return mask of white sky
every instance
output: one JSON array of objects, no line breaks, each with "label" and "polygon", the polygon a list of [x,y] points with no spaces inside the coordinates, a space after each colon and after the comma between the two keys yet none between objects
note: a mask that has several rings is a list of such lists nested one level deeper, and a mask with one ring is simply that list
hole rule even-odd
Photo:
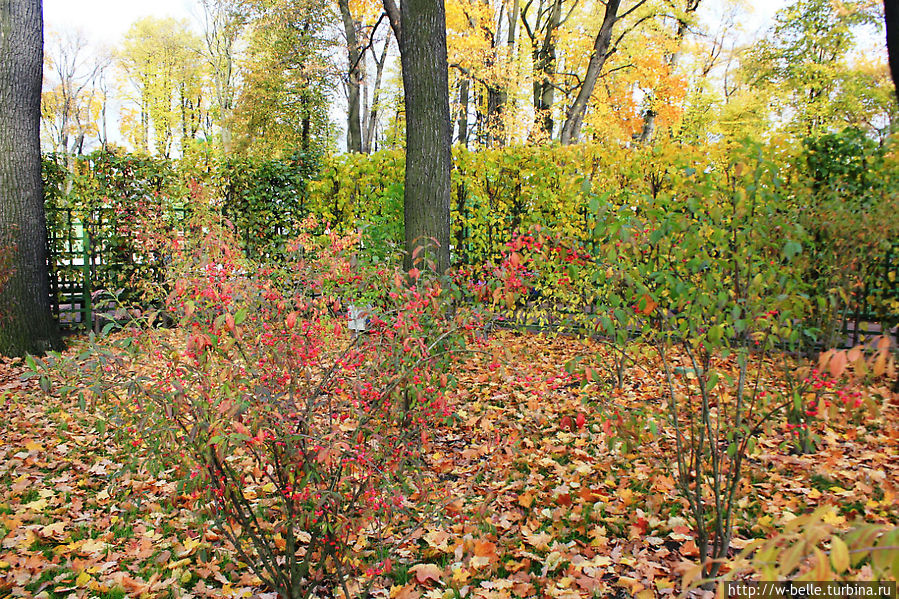
[{"label": "white sky", "polygon": [[133,22],[144,16],[170,17],[193,20],[193,14],[198,14],[198,2],[194,0],[150,0],[146,1],[122,0],[43,0],[45,27],[48,31],[81,30],[91,42],[100,45],[115,46]]}]

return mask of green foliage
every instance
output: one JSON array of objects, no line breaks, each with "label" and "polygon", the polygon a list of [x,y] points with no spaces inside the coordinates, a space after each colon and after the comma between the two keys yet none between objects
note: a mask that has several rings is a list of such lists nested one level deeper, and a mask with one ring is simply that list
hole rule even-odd
[{"label": "green foliage", "polygon": [[803,157],[808,168],[808,174],[817,189],[839,187],[841,191],[853,194],[847,198],[855,203],[859,200],[866,200],[871,197],[864,191],[874,185],[878,185],[877,171],[883,167],[884,159],[884,148],[865,135],[863,131],[853,128],[847,128],[842,131],[804,139],[803,147]]},{"label": "green foliage", "polygon": [[366,256],[377,262],[396,260],[404,239],[403,218],[403,188],[405,160],[402,152],[384,151],[371,155],[349,154],[325,160],[316,180],[310,183],[310,209],[325,222],[343,232],[357,231],[361,233]]},{"label": "green foliage", "polygon": [[795,167],[797,180],[793,186],[790,202],[795,202],[796,221],[808,231],[811,238],[803,257],[805,276],[814,285],[810,292],[816,303],[814,316],[825,348],[838,343],[841,325],[854,320],[855,328],[863,320],[880,322],[886,331],[899,321],[899,289],[896,285],[896,265],[880,258],[896,254],[894,244],[899,235],[899,223],[895,217],[899,204],[897,161],[893,145],[879,146],[858,130],[847,129],[840,132],[807,139]]},{"label": "green foliage", "polygon": [[[868,95],[867,102],[857,102],[860,70],[848,64],[853,37],[861,26],[876,27],[882,23],[878,5],[855,1],[832,3],[826,0],[798,0],[777,13],[773,30],[750,53],[744,65],[749,79],[755,87],[767,93],[775,107],[793,114],[787,126],[789,131],[800,136],[821,133],[840,124],[871,124],[888,117],[895,109],[895,102],[888,92],[890,81],[880,81],[886,93]],[[869,77],[867,88],[877,80]]]},{"label": "green foliage", "polygon": [[285,243],[296,234],[297,226],[310,212],[307,202],[307,182],[318,173],[319,165],[317,156],[297,153],[280,160],[254,160],[246,158],[229,158],[218,163],[212,174],[211,184],[218,187],[216,195],[221,195],[221,212],[235,227],[244,249],[248,254],[263,257],[270,257],[283,252]]},{"label": "green foliage", "polygon": [[[484,272],[501,266],[503,255],[521,233],[531,232],[556,248],[525,257],[532,297],[516,296],[509,307],[552,309],[537,310],[531,317],[544,326],[555,312],[555,325],[587,327],[600,334],[632,336],[635,322],[612,326],[608,314],[628,310],[646,293],[654,302],[682,300],[677,281],[706,280],[708,284],[734,283],[740,292],[753,293],[752,281],[803,286],[813,302],[802,310],[807,322],[805,345],[834,342],[841,324],[866,305],[867,317],[891,323],[897,313],[895,274],[883,262],[899,229],[893,215],[898,207],[896,160],[890,145],[881,147],[855,130],[807,139],[802,149],[773,143],[763,147],[691,146],[671,142],[633,149],[593,146],[557,148],[515,147],[474,153],[457,148],[452,183],[452,250],[454,262]],[[398,151],[328,157],[300,153],[278,161],[193,155],[177,163],[98,154],[78,161],[71,176],[51,161],[45,164],[48,206],[106,206],[145,201],[149,212],[172,210],[191,188],[195,205],[207,204],[234,224],[246,253],[275,259],[304,216],[316,215],[323,229],[363,236],[359,258],[376,264],[395,261],[402,243],[403,156]],[[746,264],[729,250],[734,225],[739,227],[738,241],[749,244]],[[129,286],[133,273],[101,281],[109,290]],[[134,261],[134,271],[149,268],[149,261]],[[716,300],[701,307],[714,317]],[[589,266],[571,258],[581,254],[590,257]],[[51,209],[51,229],[65,228],[62,222],[54,221]],[[98,269],[116,268],[114,259]],[[574,317],[586,312],[597,318]],[[504,293],[497,300],[510,305]]]}]

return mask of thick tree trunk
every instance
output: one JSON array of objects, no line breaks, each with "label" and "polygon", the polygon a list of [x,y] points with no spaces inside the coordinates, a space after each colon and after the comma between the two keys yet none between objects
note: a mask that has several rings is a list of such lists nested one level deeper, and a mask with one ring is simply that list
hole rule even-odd
[{"label": "thick tree trunk", "polygon": [[649,107],[643,114],[644,123],[638,138],[639,143],[644,144],[650,141],[653,137],[655,130],[655,123],[656,111]]},{"label": "thick tree trunk", "polygon": [[451,169],[452,165],[451,149],[452,129],[449,104],[445,9],[443,0],[404,0],[398,10],[393,0],[383,0],[400,47],[406,115],[406,155],[404,205],[405,243],[406,254],[404,263],[407,270],[413,266],[413,254],[420,246],[425,248],[423,255],[433,262],[438,272],[444,272],[449,266]]},{"label": "thick tree trunk", "polygon": [[43,42],[42,9],[41,0],[0,0],[0,139],[0,254],[5,255],[0,267],[7,272],[0,271],[0,355],[18,355],[26,352],[42,353],[58,344],[59,337],[51,314],[47,265],[47,239],[41,172],[40,137],[39,133]]},{"label": "thick tree trunk", "polygon": [[899,101],[899,0],[884,0],[886,33],[886,40],[888,51],[889,61],[892,79],[896,88],[897,101]]},{"label": "thick tree trunk", "polygon": [[503,89],[492,85],[487,87],[487,94],[486,137],[488,147],[500,146],[504,145],[505,134],[504,121],[504,107],[508,97],[507,92]]},{"label": "thick tree trunk", "polygon": [[568,145],[577,142],[589,100],[595,88],[596,83],[610,52],[612,30],[618,18],[617,14],[620,4],[620,0],[607,0],[603,21],[595,39],[593,50],[584,79],[575,100],[567,112],[561,133],[560,140],[563,145]]},{"label": "thick tree trunk", "polygon": [[348,99],[347,134],[347,151],[354,153],[362,153],[363,147],[362,132],[360,118],[360,93],[362,74],[362,64],[356,32],[356,23],[350,12],[349,0],[338,0],[338,5],[340,10],[346,38],[348,63],[347,81]]},{"label": "thick tree trunk", "polygon": [[548,138],[552,137],[554,125],[552,111],[555,89],[552,81],[555,69],[555,51],[554,46],[548,50],[535,52],[534,59],[536,66],[535,80],[533,86],[535,117],[536,130]]}]

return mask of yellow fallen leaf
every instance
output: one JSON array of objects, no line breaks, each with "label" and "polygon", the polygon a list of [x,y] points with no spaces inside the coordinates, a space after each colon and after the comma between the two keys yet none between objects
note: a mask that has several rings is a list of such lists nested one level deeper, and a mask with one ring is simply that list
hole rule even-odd
[{"label": "yellow fallen leaf", "polygon": [[42,498],[23,505],[24,507],[29,510],[37,512],[42,511],[47,507],[47,499]]},{"label": "yellow fallen leaf", "polygon": [[87,572],[83,572],[76,577],[75,582],[76,586],[80,588],[84,588],[88,585],[91,580],[91,576]]},{"label": "yellow fallen leaf", "polygon": [[81,554],[96,554],[107,551],[108,546],[107,542],[93,539],[89,539],[82,544],[77,551]]},{"label": "yellow fallen leaf", "polygon": [[65,523],[63,520],[40,528],[39,534],[43,537],[48,538],[59,539],[61,540],[64,535]]},{"label": "yellow fallen leaf", "polygon": [[179,558],[183,558],[193,554],[199,548],[205,544],[201,540],[189,538],[185,540],[182,549],[176,552],[176,556]]},{"label": "yellow fallen leaf", "polygon": [[838,526],[844,524],[846,520],[844,516],[838,514],[833,510],[829,510],[824,513],[822,518],[825,523],[832,525]]}]

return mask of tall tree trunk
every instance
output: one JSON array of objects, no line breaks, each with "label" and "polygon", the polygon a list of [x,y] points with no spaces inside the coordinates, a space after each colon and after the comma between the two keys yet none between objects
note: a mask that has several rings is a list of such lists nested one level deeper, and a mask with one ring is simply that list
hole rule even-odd
[{"label": "tall tree trunk", "polygon": [[533,54],[535,69],[535,77],[533,87],[534,95],[535,123],[537,130],[548,138],[552,138],[554,126],[552,111],[555,95],[555,86],[554,82],[556,67],[556,32],[561,23],[562,0],[552,0],[552,5],[542,42],[535,46]]},{"label": "tall tree trunk", "polygon": [[886,38],[891,74],[896,90],[897,101],[899,101],[899,0],[884,0],[884,11],[886,30]]},{"label": "tall tree trunk", "polygon": [[[501,85],[488,85],[487,114],[487,145],[491,147],[505,145],[505,106],[508,100],[508,89],[509,83],[508,79],[504,79]],[[516,40],[516,29],[520,11],[520,0],[513,0],[512,8],[508,16],[508,29],[505,44],[510,51],[509,56]],[[497,34],[494,40],[494,49],[497,50],[502,44],[498,41],[502,38],[499,34],[503,16],[501,10],[497,28]]]},{"label": "tall tree trunk", "polygon": [[347,88],[348,92],[347,141],[347,151],[354,153],[361,153],[363,148],[362,133],[360,119],[360,91],[362,75],[362,64],[356,31],[357,31],[356,23],[350,12],[349,0],[337,0],[341,15],[347,42],[348,70]]},{"label": "tall tree trunk", "polygon": [[505,135],[504,122],[504,108],[508,95],[505,89],[496,86],[488,85],[487,91],[486,139],[488,147],[501,146],[504,144]]},{"label": "tall tree trunk", "polygon": [[458,140],[460,144],[467,148],[468,146],[468,120],[469,102],[470,80],[464,76],[460,79],[459,92],[459,106],[458,129]]},{"label": "tall tree trunk", "polygon": [[404,0],[398,10],[393,0],[383,0],[400,47],[406,115],[406,154],[404,204],[405,244],[406,254],[404,262],[406,269],[413,267],[413,253],[420,247],[425,247],[424,256],[433,261],[438,272],[443,272],[449,267],[451,170],[452,166],[451,148],[452,130],[449,103],[445,8],[443,0]]},{"label": "tall tree trunk", "polygon": [[309,153],[311,149],[311,128],[312,124],[311,119],[311,111],[310,107],[311,103],[307,93],[303,93],[300,101],[301,105],[301,149],[303,153]]},{"label": "tall tree trunk", "polygon": [[364,130],[363,149],[364,153],[369,153],[373,152],[378,117],[382,77],[391,39],[391,30],[388,30],[381,56],[379,61],[372,51],[373,56],[376,61],[376,71],[374,84],[372,90],[372,95],[369,115],[368,113],[367,124]]},{"label": "tall tree trunk", "polygon": [[40,134],[40,108],[42,73],[43,31],[41,0],[0,0],[0,139],[0,253],[5,254],[0,270],[0,355],[19,355],[26,352],[42,353],[58,345],[59,337],[51,314],[49,280],[47,266],[47,236],[41,173]]},{"label": "tall tree trunk", "polygon": [[603,21],[595,39],[593,50],[586,73],[575,100],[567,112],[561,133],[560,140],[563,145],[569,145],[577,142],[589,100],[593,93],[597,80],[610,53],[610,49],[612,30],[618,18],[618,11],[620,4],[620,0],[607,0]]}]

